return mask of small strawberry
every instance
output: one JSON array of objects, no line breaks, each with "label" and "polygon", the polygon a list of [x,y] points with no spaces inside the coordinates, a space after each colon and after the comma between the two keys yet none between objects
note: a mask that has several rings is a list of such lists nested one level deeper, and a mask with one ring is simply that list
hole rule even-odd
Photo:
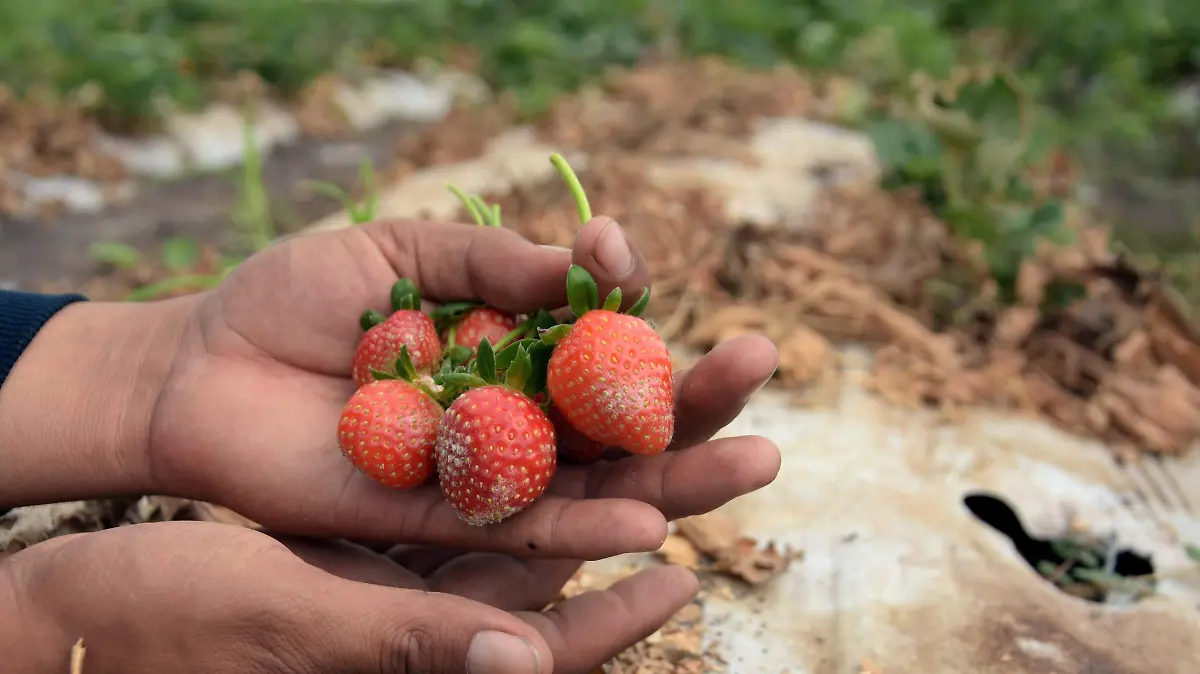
[{"label": "small strawberry", "polygon": [[501,342],[506,340],[517,327],[518,323],[516,317],[489,307],[477,307],[466,311],[453,328],[453,341],[474,350],[482,339],[487,339],[491,345],[497,348],[502,346]]},{"label": "small strawberry", "polygon": [[402,279],[393,287],[392,298],[394,312],[386,318],[374,311],[365,312],[361,320],[365,332],[357,348],[352,361],[352,376],[356,387],[362,387],[373,380],[372,370],[387,373],[397,373],[396,363],[402,347],[406,347],[413,366],[419,374],[429,374],[440,364],[442,353],[441,343],[433,320],[419,310],[420,300],[414,285],[406,279]]},{"label": "small strawberry", "polygon": [[586,436],[567,421],[557,407],[550,405],[547,414],[555,428],[557,443],[558,456],[573,462],[583,464],[591,463],[600,457],[606,449],[605,445]]},{"label": "small strawberry", "polygon": [[413,383],[396,378],[369,382],[354,393],[344,408],[338,426],[338,444],[343,454],[359,469],[383,485],[396,488],[410,488],[424,483],[432,473],[435,464],[433,454],[439,423],[443,416],[443,409],[430,395]]},{"label": "small strawberry", "polygon": [[480,526],[501,521],[523,510],[543,494],[555,472],[557,466],[555,429],[545,412],[522,391],[531,370],[529,355],[522,348],[507,370],[504,384],[496,383],[494,354],[485,341],[476,359],[475,374],[446,375],[446,382],[465,381],[470,387],[449,405],[438,429],[435,456],[442,494],[463,520],[471,525]]}]

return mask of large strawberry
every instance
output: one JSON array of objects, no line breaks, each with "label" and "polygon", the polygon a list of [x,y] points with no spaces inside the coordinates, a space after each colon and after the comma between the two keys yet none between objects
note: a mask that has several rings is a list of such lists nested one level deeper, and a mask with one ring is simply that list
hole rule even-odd
[{"label": "large strawberry", "polygon": [[385,486],[400,488],[410,488],[424,483],[432,473],[435,463],[433,455],[438,426],[443,416],[443,408],[421,386],[399,379],[387,379],[369,382],[354,393],[344,408],[338,426],[338,444],[343,454],[360,470]]},{"label": "large strawberry", "polygon": [[431,318],[420,311],[420,298],[415,285],[406,279],[402,279],[393,286],[392,293],[393,314],[385,317],[374,311],[365,311],[360,322],[365,331],[352,360],[352,376],[356,386],[361,387],[373,380],[372,370],[387,373],[396,373],[401,347],[406,347],[413,366],[419,374],[430,374],[441,362],[442,348],[435,324]]},{"label": "large strawberry", "polygon": [[[582,267],[573,266],[568,275],[573,310],[578,317],[574,324],[559,326],[542,334],[545,339],[556,344],[547,369],[547,391],[552,402],[570,424],[591,439],[605,445],[618,446],[632,453],[649,455],[663,452],[672,440],[674,429],[674,403],[672,362],[666,344],[650,325],[637,316],[615,311],[620,304],[620,291],[615,289],[601,309],[594,309],[595,283]],[[646,305],[646,293],[630,310],[638,312]]]},{"label": "large strawberry", "polygon": [[464,522],[477,526],[501,521],[523,510],[543,494],[555,472],[557,463],[555,428],[545,413],[523,390],[531,370],[529,357],[522,346],[505,374],[504,384],[496,383],[495,356],[487,342],[483,342],[477,355],[473,374],[446,375],[445,380],[450,387],[461,381],[469,387],[449,405],[438,429],[435,456],[442,493]]},{"label": "large strawberry", "polygon": [[[618,287],[613,290],[600,309],[597,284],[582,266],[572,265],[567,273],[567,296],[576,321],[542,331],[542,341],[556,345],[547,367],[547,389],[550,399],[570,424],[591,439],[605,445],[618,446],[632,453],[648,455],[661,453],[670,444],[674,433],[674,400],[672,362],[665,342],[641,316],[649,302],[649,289],[624,313],[619,313],[623,295]],[[590,205],[578,179],[561,155],[555,154],[549,159],[569,187],[583,223],[591,219]]]}]

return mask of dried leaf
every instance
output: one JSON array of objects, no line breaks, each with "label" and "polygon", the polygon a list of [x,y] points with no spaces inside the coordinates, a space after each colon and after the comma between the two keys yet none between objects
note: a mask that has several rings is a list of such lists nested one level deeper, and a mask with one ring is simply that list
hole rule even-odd
[{"label": "dried leaf", "polygon": [[700,554],[689,540],[679,535],[668,535],[663,544],[656,554],[668,564],[677,565],[692,569],[699,569],[701,560]]}]

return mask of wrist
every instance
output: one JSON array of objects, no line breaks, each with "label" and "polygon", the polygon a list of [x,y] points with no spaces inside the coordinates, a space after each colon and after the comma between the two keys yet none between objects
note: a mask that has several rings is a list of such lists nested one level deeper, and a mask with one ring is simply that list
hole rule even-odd
[{"label": "wrist", "polygon": [[150,421],[194,302],[192,296],[152,303],[80,302],[65,307],[44,324],[19,358],[0,390],[0,459],[5,467],[0,482],[0,507],[144,494],[153,490],[147,449]]}]

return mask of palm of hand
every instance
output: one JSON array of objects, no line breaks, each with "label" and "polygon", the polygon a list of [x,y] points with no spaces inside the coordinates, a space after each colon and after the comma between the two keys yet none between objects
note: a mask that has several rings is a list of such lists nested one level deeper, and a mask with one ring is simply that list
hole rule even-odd
[{"label": "palm of hand", "polygon": [[[349,366],[361,331],[357,320],[364,308],[386,309],[389,286],[401,275],[415,279],[427,300],[481,299],[513,313],[565,304],[563,278],[572,258],[564,252],[531,245],[509,231],[424,223],[383,223],[325,235],[298,237],[247,260],[218,290],[199,301],[152,424],[151,453],[156,477],[176,494],[220,502],[272,528],[298,534],[410,542],[566,558],[593,559],[629,551],[656,549],[665,535],[665,519],[705,511],[771,481],[778,468],[778,453],[765,439],[752,437],[703,442],[739,412],[747,397],[773,372],[776,354],[768,341],[751,336],[717,348],[677,382],[677,448],[704,444],[654,457],[630,457],[585,467],[561,465],[547,494],[523,514],[487,528],[468,527],[458,519],[433,485],[402,491],[384,489],[354,469],[338,452],[333,430],[352,389]],[[600,218],[581,231],[574,261],[596,267],[588,246],[604,233]],[[643,266],[619,281],[630,290],[647,282]],[[593,271],[603,287],[607,274]]]}]

